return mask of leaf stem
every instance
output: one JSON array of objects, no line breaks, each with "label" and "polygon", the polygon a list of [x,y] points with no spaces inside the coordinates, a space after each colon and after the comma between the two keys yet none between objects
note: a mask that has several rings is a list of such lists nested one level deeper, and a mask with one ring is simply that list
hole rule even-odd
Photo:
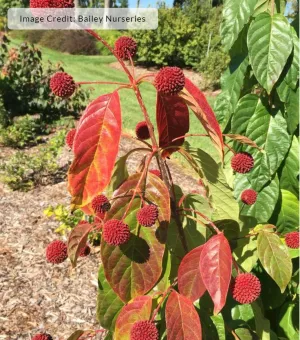
[{"label": "leaf stem", "polygon": [[196,210],[189,208],[183,208],[182,210],[186,211],[193,212],[200,216],[207,221],[216,232],[218,234],[222,233],[221,232],[213,222],[205,215]]},{"label": "leaf stem", "polygon": [[107,85],[117,85],[131,87],[131,85],[127,83],[117,82],[101,81],[84,81],[80,82],[76,82],[76,85],[87,85],[98,84],[102,85],[100,84]]}]

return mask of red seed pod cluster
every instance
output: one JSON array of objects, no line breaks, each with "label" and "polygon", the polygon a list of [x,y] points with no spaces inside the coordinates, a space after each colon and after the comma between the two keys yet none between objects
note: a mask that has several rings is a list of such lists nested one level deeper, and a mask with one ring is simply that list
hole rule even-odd
[{"label": "red seed pod cluster", "polygon": [[153,170],[149,170],[149,174],[150,173],[157,176],[157,177],[162,178],[161,173],[160,171],[156,169],[151,169]]},{"label": "red seed pod cluster", "polygon": [[176,67],[171,67],[167,66],[162,68],[155,77],[154,84],[158,92],[159,92],[165,95],[173,95],[177,94],[184,88],[185,84],[185,77],[183,72],[180,68]]},{"label": "red seed pod cluster", "polygon": [[130,238],[130,230],[128,226],[128,225],[121,221],[116,219],[113,219],[106,222],[103,227],[103,232],[102,234],[104,241],[110,245],[117,246],[119,246],[128,242]]},{"label": "red seed pod cluster", "polygon": [[257,196],[257,192],[255,190],[251,189],[247,189],[242,192],[241,197],[242,202],[248,205],[252,205],[256,202]]},{"label": "red seed pod cluster", "polygon": [[40,334],[36,334],[32,339],[33,340],[53,340],[52,336],[46,333],[38,333]]},{"label": "red seed pod cluster", "polygon": [[79,254],[80,257],[85,257],[89,255],[91,250],[89,246],[90,245],[85,245],[85,247],[81,249],[81,250]]},{"label": "red seed pod cluster", "polygon": [[248,304],[253,302],[259,297],[261,290],[261,284],[258,278],[252,274],[250,273],[242,273],[244,274],[239,274],[235,279],[231,287],[232,291],[233,298],[238,302],[242,304]]},{"label": "red seed pod cluster", "polygon": [[64,242],[59,240],[55,240],[48,245],[46,249],[46,257],[47,261],[54,264],[58,264],[64,262],[67,258],[67,246]]},{"label": "red seed pod cluster", "polygon": [[294,249],[298,249],[299,247],[299,233],[298,231],[294,231],[294,232],[287,233],[285,236],[285,241],[288,247]]},{"label": "red seed pod cluster", "polygon": [[139,322],[135,322],[131,329],[130,338],[130,340],[158,340],[159,338],[159,334],[157,329],[154,323],[150,321],[137,321]]},{"label": "red seed pod cluster", "polygon": [[108,199],[105,195],[102,194],[97,196],[92,200],[92,208],[94,211],[94,212],[98,214],[99,213],[101,214],[107,212],[111,207],[111,205]]},{"label": "red seed pod cluster", "polygon": [[140,225],[147,227],[150,227],[154,225],[158,217],[158,209],[156,205],[150,204],[151,205],[147,205],[140,209],[137,213],[137,219]]},{"label": "red seed pod cluster", "polygon": [[150,134],[149,129],[147,125],[146,121],[140,121],[136,126],[135,130],[137,138],[142,139],[140,140],[145,140],[150,138]]},{"label": "red seed pod cluster", "polygon": [[67,98],[71,96],[75,91],[76,87],[73,77],[68,74],[64,72],[57,72],[51,77],[50,82],[50,88],[52,92],[56,95],[60,97]]},{"label": "red seed pod cluster", "polygon": [[73,8],[74,6],[74,0],[30,0],[30,8]]},{"label": "red seed pod cluster", "polygon": [[231,166],[233,170],[239,173],[248,173],[252,169],[254,165],[254,161],[252,156],[249,153],[245,152],[239,152],[241,153],[237,153],[231,160]]},{"label": "red seed pod cluster", "polygon": [[134,57],[137,51],[137,44],[135,40],[131,38],[126,36],[121,36],[123,37],[118,38],[116,42],[115,43],[114,50],[117,56],[122,59],[125,60],[131,59],[129,57],[130,54],[130,57]]},{"label": "red seed pod cluster", "polygon": [[76,133],[76,129],[74,128],[75,129],[71,129],[67,134],[65,140],[66,145],[71,149],[72,149],[75,135]]}]

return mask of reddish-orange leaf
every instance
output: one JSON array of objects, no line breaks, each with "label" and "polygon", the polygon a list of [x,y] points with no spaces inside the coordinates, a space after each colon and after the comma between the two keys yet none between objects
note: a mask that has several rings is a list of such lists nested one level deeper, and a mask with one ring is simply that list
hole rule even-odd
[{"label": "reddish-orange leaf", "polygon": [[[159,93],[157,94],[156,117],[159,136],[159,146],[163,148],[163,147],[174,146],[180,146],[184,143],[184,138],[179,139],[173,142],[172,140],[185,135],[189,130],[189,113],[188,108],[183,99],[177,96],[163,96]],[[172,149],[168,149],[164,151],[163,156],[169,156],[172,152],[176,151],[176,148]]]},{"label": "reddish-orange leaf", "polygon": [[130,335],[131,329],[134,323],[138,321],[142,321],[149,320],[151,315],[152,305],[152,300],[150,296],[138,296],[131,302],[123,307],[117,319],[115,327],[115,339],[122,340],[126,340],[130,339]]},{"label": "reddish-orange leaf", "polygon": [[82,248],[83,249],[86,245],[88,235],[92,228],[92,225],[88,223],[84,223],[82,224],[78,224],[70,233],[67,246],[68,256],[69,257],[73,267],[76,267],[77,259]]},{"label": "reddish-orange leaf", "polygon": [[202,340],[202,333],[200,319],[194,306],[192,302],[187,298],[182,295],[178,294],[176,291],[172,291],[167,301],[165,314],[166,316],[167,340]]},{"label": "reddish-orange leaf", "polygon": [[222,233],[212,237],[210,240],[205,243],[200,258],[200,268],[202,279],[214,303],[214,314],[218,314],[225,304],[231,278],[232,266],[232,256],[230,247],[228,241]]},{"label": "reddish-orange leaf", "polygon": [[224,154],[224,145],[223,141],[222,134],[220,127],[214,113],[206,99],[204,95],[193,82],[186,78],[185,85],[185,90],[181,91],[180,95],[190,107],[200,121],[218,150],[220,154],[223,160]]},{"label": "reddish-orange leaf", "polygon": [[248,138],[244,136],[237,134],[225,134],[223,135],[229,138],[237,141],[243,144],[245,144],[257,149],[262,150],[255,142]]},{"label": "reddish-orange leaf", "polygon": [[93,198],[104,190],[110,181],[118,151],[121,132],[121,116],[120,101],[118,92],[115,92],[101,96],[92,102],[85,111],[79,123],[75,137],[73,147],[75,157],[68,174],[69,190],[72,196],[72,210],[81,207],[86,207],[85,213],[94,213],[89,206]]},{"label": "reddish-orange leaf", "polygon": [[202,245],[196,248],[195,248],[187,254],[185,256],[181,262],[178,271],[178,284],[179,292],[183,295],[189,298],[192,302],[201,297],[205,292],[206,288],[202,280],[199,266],[200,260],[200,256],[202,252],[204,246]]}]

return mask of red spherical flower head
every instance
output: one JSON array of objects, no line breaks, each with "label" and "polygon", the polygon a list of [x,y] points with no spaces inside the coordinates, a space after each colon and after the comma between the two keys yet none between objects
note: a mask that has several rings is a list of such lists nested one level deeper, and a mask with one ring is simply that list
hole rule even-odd
[{"label": "red spherical flower head", "polygon": [[72,149],[75,135],[76,133],[76,129],[74,128],[75,129],[71,129],[67,134],[65,140],[65,142],[70,149]]},{"label": "red spherical flower head", "polygon": [[156,169],[151,169],[153,170],[149,170],[149,173],[151,173],[155,175],[160,178],[163,178],[161,176],[161,172],[160,171]]},{"label": "red spherical flower head", "polygon": [[93,209],[95,213],[104,213],[108,211],[111,207],[111,205],[106,196],[104,195],[99,195],[95,197],[94,198],[92,201],[92,209]]},{"label": "red spherical flower head", "polygon": [[146,121],[142,121],[137,124],[135,129],[136,135],[139,139],[144,140],[148,139],[150,138],[150,134],[149,129],[147,125]]},{"label": "red spherical flower head", "polygon": [[129,56],[130,54],[130,57],[134,57],[136,53],[137,49],[137,44],[135,40],[131,38],[126,36],[121,36],[123,37],[118,38],[116,42],[115,43],[114,49],[117,56],[120,58],[125,60],[130,59]]},{"label": "red spherical flower head", "polygon": [[118,246],[124,244],[128,242],[130,238],[130,231],[128,225],[119,220],[115,219],[113,219],[106,222],[103,227],[103,232],[102,234],[104,241],[110,245]]},{"label": "red spherical flower head", "polygon": [[257,196],[257,192],[255,190],[251,189],[247,189],[242,192],[241,197],[242,202],[248,205],[252,205],[256,202]]},{"label": "red spherical flower head", "polygon": [[91,250],[89,246],[87,245],[85,245],[85,247],[81,249],[81,250],[79,254],[80,257],[84,257],[89,255]]},{"label": "red spherical flower head", "polygon": [[52,336],[46,333],[38,333],[40,334],[36,334],[32,339],[33,340],[53,340]]},{"label": "red spherical flower head", "polygon": [[131,330],[130,336],[130,340],[158,340],[159,338],[159,334],[157,329],[154,323],[150,321],[144,320],[146,321],[141,321],[135,322]]},{"label": "red spherical flower head", "polygon": [[159,92],[166,95],[174,95],[178,93],[184,88],[185,84],[185,77],[183,72],[180,68],[176,67],[168,67],[168,66],[162,68],[155,77],[154,84],[158,92]]},{"label": "red spherical flower head", "polygon": [[237,153],[231,160],[231,166],[233,170],[239,173],[247,173],[252,169],[254,165],[254,161],[252,156],[249,153],[245,152],[240,152],[242,153]]},{"label": "red spherical flower head", "polygon": [[60,97],[67,98],[71,96],[74,92],[76,88],[76,85],[73,79],[73,77],[68,74],[64,72],[57,72],[51,77],[50,82],[50,87],[52,92],[56,95]]},{"label": "red spherical flower head", "polygon": [[299,233],[298,231],[294,231],[294,232],[287,233],[285,236],[285,241],[287,245],[289,248],[298,249],[299,247]]},{"label": "red spherical flower head", "polygon": [[30,8],[73,8],[74,6],[74,0],[30,0]]},{"label": "red spherical flower head", "polygon": [[158,217],[158,209],[156,205],[151,204],[145,206],[137,212],[137,219],[140,225],[147,227],[150,227],[154,225]]},{"label": "red spherical flower head", "polygon": [[261,285],[259,280],[257,277],[250,273],[242,273],[244,274],[239,274],[235,279],[231,288],[233,297],[235,300],[242,304],[248,304],[253,302],[259,297],[261,290]]},{"label": "red spherical flower head", "polygon": [[64,262],[67,258],[67,245],[63,242],[59,240],[55,240],[48,245],[46,249],[46,255],[47,261],[54,264],[58,264]]}]

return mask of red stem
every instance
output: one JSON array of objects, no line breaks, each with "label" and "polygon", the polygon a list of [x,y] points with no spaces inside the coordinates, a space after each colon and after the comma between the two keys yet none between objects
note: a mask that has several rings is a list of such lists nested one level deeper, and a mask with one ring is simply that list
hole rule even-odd
[{"label": "red stem", "polygon": [[193,209],[188,208],[184,208],[181,210],[193,212],[200,216],[208,222],[216,232],[218,234],[222,233],[221,232],[213,222],[206,216],[198,211],[197,211]]},{"label": "red stem", "polygon": [[114,82],[100,81],[84,81],[80,82],[76,82],[77,85],[90,85],[95,84],[112,85],[129,86],[131,87],[130,84],[118,82]]}]

